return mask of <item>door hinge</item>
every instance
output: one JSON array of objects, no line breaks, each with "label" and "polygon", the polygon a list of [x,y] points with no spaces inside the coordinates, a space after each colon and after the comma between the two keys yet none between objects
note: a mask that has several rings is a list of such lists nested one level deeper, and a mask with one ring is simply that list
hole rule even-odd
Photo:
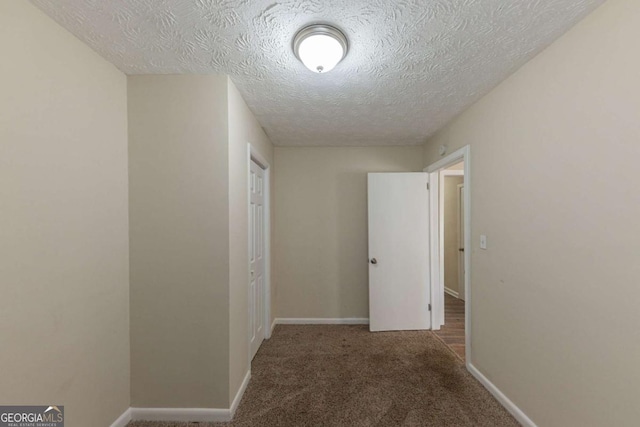
[{"label": "door hinge", "polygon": [[428,182],[427,181],[426,186],[427,190],[431,189],[430,188],[430,186]]},{"label": "door hinge", "polygon": [[428,311],[431,311],[432,309],[431,304],[428,304]]}]

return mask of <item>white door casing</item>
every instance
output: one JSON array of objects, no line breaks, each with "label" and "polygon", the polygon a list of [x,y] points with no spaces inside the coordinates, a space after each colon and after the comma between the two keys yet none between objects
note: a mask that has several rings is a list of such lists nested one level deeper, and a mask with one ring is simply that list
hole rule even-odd
[{"label": "white door casing", "polygon": [[369,241],[369,287],[370,331],[418,330],[431,329],[430,301],[429,242],[429,212],[428,173],[369,173],[368,178]]},{"label": "white door casing", "polygon": [[[464,213],[464,272],[465,324],[465,356],[466,366],[470,368],[472,359],[471,354],[472,345],[471,338],[473,332],[471,322],[471,299],[473,295],[471,283],[471,253],[473,248],[471,244],[471,212],[472,208],[471,201],[472,185],[471,150],[467,144],[425,168],[424,171],[428,173],[432,183],[438,182],[440,172],[451,166],[462,161],[464,162]],[[440,199],[442,192],[436,184],[433,185],[430,197],[430,237],[432,250],[430,255],[432,270],[432,302],[433,306],[432,317],[432,327],[437,330],[444,322],[444,288],[441,281],[442,273],[440,262],[442,258],[442,236],[439,230],[439,213],[442,206]]]},{"label": "white door casing", "polygon": [[250,347],[250,355],[252,360],[265,338],[265,318],[264,314],[265,306],[264,292],[265,276],[265,265],[264,261],[265,249],[265,232],[264,228],[265,208],[265,187],[264,170],[255,162],[251,160],[249,183],[250,194],[249,217],[249,259],[250,263],[249,296]]},{"label": "white door casing", "polygon": [[457,187],[457,195],[458,207],[457,211],[458,219],[458,246],[460,250],[458,252],[458,298],[464,301],[465,299],[465,288],[464,253],[466,250],[465,245],[464,208],[464,184],[459,184]]}]

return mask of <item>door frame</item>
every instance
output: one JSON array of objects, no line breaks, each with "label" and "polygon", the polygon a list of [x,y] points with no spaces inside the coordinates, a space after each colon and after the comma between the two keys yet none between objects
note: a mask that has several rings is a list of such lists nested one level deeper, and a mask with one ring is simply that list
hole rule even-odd
[{"label": "door frame", "polygon": [[[264,213],[263,223],[264,237],[263,241],[264,265],[264,288],[262,297],[264,304],[264,333],[265,339],[270,339],[272,331],[271,316],[271,208],[271,166],[264,156],[250,143],[247,143],[247,198],[248,202],[247,209],[248,213],[251,203],[251,191],[250,187],[251,165],[252,161],[262,168],[264,172]],[[251,326],[249,323],[248,334],[248,352],[251,353],[250,338],[251,340]],[[248,256],[247,272],[250,273],[250,260]],[[248,218],[248,232],[251,227],[250,221],[251,219],[249,214]],[[250,232],[248,235],[247,248],[250,248]],[[250,310],[247,315],[250,323],[251,316]],[[251,310],[251,306],[247,309]]]},{"label": "door frame", "polygon": [[[466,252],[464,245],[464,200],[465,185],[463,180],[463,184],[457,184],[457,202],[458,234],[457,244],[462,246],[464,250],[462,260],[460,258],[458,253],[457,271],[458,279],[458,285],[464,282],[465,271],[464,268],[464,252]],[[458,297],[464,301],[466,301],[466,296],[464,292],[464,285],[458,293]]]},{"label": "door frame", "polygon": [[432,315],[432,329],[440,329],[444,319],[444,285],[441,279],[442,273],[440,248],[442,237],[440,230],[440,210],[441,206],[440,199],[440,171],[459,162],[464,161],[464,182],[465,186],[464,199],[465,206],[464,217],[465,236],[464,234],[465,250],[464,258],[465,272],[464,288],[465,296],[465,363],[468,368],[471,362],[471,300],[472,296],[470,279],[471,275],[471,197],[472,191],[470,145],[466,145],[425,168],[425,172],[429,173],[429,180],[432,190],[430,194],[430,239],[431,253],[430,260],[432,279],[431,293],[433,306]]}]

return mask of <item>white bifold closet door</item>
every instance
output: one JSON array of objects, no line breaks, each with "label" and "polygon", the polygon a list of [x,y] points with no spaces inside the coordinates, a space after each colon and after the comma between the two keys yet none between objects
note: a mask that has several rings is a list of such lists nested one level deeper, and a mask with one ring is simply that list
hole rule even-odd
[{"label": "white bifold closet door", "polygon": [[249,286],[250,348],[252,360],[257,352],[265,337],[264,302],[264,230],[264,170],[251,160],[250,174],[249,239],[250,275]]}]

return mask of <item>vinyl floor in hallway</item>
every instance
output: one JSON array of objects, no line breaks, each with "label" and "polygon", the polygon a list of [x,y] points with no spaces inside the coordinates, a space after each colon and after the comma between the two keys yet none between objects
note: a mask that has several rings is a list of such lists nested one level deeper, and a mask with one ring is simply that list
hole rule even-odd
[{"label": "vinyl floor in hallway", "polygon": [[465,356],[465,302],[462,300],[445,293],[445,323],[440,330],[434,332],[443,342],[459,355],[464,362]]},{"label": "vinyl floor in hallway", "polygon": [[311,325],[278,325],[271,339],[264,342],[252,364],[252,377],[232,423],[170,423],[137,421],[129,423],[130,427],[259,426],[480,426],[517,426],[518,424],[494,398],[466,370],[459,358],[430,331],[384,332],[370,333],[367,326]]}]

